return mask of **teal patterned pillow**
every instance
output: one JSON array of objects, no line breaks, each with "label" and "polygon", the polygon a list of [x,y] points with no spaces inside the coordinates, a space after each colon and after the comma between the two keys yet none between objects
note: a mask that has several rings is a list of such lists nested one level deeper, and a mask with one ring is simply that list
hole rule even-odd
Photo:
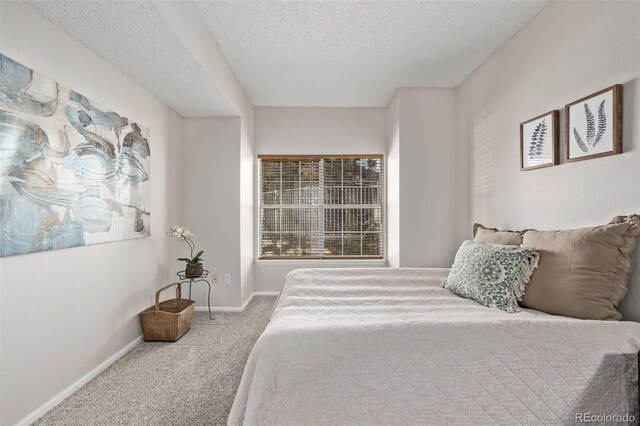
[{"label": "teal patterned pillow", "polygon": [[443,287],[462,297],[472,299],[488,307],[494,307],[511,313],[519,311],[518,301],[521,301],[525,291],[525,287],[538,264],[539,255],[535,249],[526,247],[465,241],[458,250],[451,270],[447,278],[443,283]]}]

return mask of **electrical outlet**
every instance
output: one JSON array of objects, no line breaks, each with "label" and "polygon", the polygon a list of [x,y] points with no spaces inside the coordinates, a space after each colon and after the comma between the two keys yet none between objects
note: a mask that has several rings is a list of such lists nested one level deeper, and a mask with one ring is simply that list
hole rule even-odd
[{"label": "electrical outlet", "polygon": [[212,284],[214,284],[214,285],[218,283],[218,274],[216,273],[214,273],[211,278]]},{"label": "electrical outlet", "polygon": [[230,284],[231,282],[231,274],[224,274],[224,280],[225,284]]}]

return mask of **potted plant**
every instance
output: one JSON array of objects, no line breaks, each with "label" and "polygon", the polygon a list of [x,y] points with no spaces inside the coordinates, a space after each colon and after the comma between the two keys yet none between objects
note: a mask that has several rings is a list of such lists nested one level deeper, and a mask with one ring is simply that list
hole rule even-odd
[{"label": "potted plant", "polygon": [[196,278],[201,276],[203,272],[202,257],[203,251],[199,251],[194,257],[195,245],[192,239],[193,233],[187,229],[182,227],[172,227],[168,233],[171,237],[177,237],[181,239],[189,246],[190,252],[190,258],[179,258],[176,260],[186,262],[185,275],[188,278]]}]

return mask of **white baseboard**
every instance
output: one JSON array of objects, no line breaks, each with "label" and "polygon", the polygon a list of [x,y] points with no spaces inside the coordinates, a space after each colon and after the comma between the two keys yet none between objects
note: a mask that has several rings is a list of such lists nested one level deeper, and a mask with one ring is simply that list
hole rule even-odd
[{"label": "white baseboard", "polygon": [[256,293],[252,293],[243,304],[241,310],[244,311],[244,310],[252,300],[254,298],[255,294]]},{"label": "white baseboard", "polygon": [[19,421],[16,425],[30,425],[61,402],[103,371],[131,350],[140,343],[142,342],[144,336],[140,335],[135,339],[75,382],[58,394],[41,406]]},{"label": "white baseboard", "polygon": [[[212,312],[243,312],[246,306],[250,303],[254,296],[277,296],[281,292],[275,291],[266,291],[264,292],[255,292],[250,295],[241,307],[226,307],[212,306],[211,309]],[[202,312],[208,312],[208,306],[196,306],[193,311]]]}]

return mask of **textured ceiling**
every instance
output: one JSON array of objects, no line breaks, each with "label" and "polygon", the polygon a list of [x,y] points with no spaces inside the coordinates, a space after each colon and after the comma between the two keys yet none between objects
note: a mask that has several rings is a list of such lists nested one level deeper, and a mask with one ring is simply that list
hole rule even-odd
[{"label": "textured ceiling", "polygon": [[188,117],[238,115],[236,111],[170,28],[150,1],[53,1],[28,1],[35,9],[59,27],[125,74],[140,84],[180,114]]},{"label": "textured ceiling", "polygon": [[551,1],[357,1],[344,2],[322,1],[268,1],[259,2],[239,1],[196,1],[195,5],[255,105],[286,106],[386,106],[397,87],[455,87]]},{"label": "textured ceiling", "polygon": [[[184,1],[180,7],[195,7],[221,49],[234,72],[255,104],[273,106],[386,106],[397,87],[453,87],[462,82],[469,74],[542,9],[550,0],[532,1],[284,1]],[[205,71],[178,38],[151,1],[134,1],[30,0],[28,4],[90,49],[151,92],[183,116],[205,116],[238,115],[236,111],[216,85],[211,73]]]}]

